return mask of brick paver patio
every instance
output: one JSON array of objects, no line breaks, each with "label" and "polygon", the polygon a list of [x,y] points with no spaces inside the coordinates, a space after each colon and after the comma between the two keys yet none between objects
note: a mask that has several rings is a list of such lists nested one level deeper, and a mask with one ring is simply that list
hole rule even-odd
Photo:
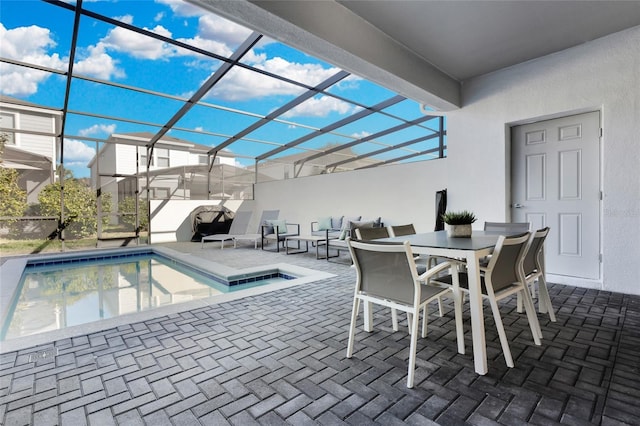
[{"label": "brick paver patio", "polygon": [[[348,264],[315,259],[315,253],[287,255],[246,248],[219,250],[218,245],[201,248],[199,243],[179,243],[166,246],[237,267],[285,262],[334,273],[334,278],[260,295],[172,314],[0,355],[0,425],[14,425],[278,425],[383,425],[406,424],[416,425],[567,424],[637,425],[640,421],[640,297],[550,284],[550,291],[559,321],[550,324],[546,315],[539,315],[544,336],[543,346],[534,346],[525,315],[516,313],[514,298],[500,304],[516,366],[512,369],[506,368],[488,305],[485,310],[490,372],[482,377],[474,372],[471,354],[470,333],[466,332],[467,355],[457,355],[452,304],[445,304],[445,316],[440,319],[432,306],[428,338],[419,339],[415,388],[406,388],[408,345],[407,326],[394,334],[388,310],[376,309],[374,333],[358,332],[353,359],[345,359],[347,333],[355,272]],[[37,357],[39,351],[48,351],[49,356]],[[465,310],[465,327],[469,330],[468,314]]]}]

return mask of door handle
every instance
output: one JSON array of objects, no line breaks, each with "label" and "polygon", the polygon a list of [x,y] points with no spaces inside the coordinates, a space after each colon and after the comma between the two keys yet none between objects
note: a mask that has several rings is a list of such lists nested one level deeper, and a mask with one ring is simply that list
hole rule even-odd
[{"label": "door handle", "polygon": [[518,208],[518,209],[526,207],[523,205],[518,203],[514,203],[513,206],[513,208]]}]

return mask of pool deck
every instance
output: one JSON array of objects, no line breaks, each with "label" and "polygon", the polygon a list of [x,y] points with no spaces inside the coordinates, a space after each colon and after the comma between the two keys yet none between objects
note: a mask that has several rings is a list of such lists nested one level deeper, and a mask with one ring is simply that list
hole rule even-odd
[{"label": "pool deck", "polygon": [[[542,346],[534,346],[525,315],[517,313],[514,297],[500,304],[516,368],[506,368],[488,306],[485,312],[490,373],[481,377],[474,372],[472,356],[457,354],[452,303],[445,301],[445,317],[438,318],[435,305],[431,307],[428,338],[418,340],[417,368],[414,389],[405,388],[409,337],[405,328],[393,333],[387,310],[375,309],[374,332],[357,331],[354,358],[344,358],[355,276],[345,254],[336,262],[315,259],[315,253],[288,255],[246,248],[220,250],[218,244],[176,243],[161,246],[236,268],[286,263],[331,274],[317,281],[235,299],[195,306],[183,305],[169,313],[152,313],[123,324],[75,331],[72,336],[45,335],[42,341],[0,354],[0,425],[168,425],[337,424],[366,425],[420,424],[461,425],[523,424],[636,425],[640,414],[640,297],[555,284],[548,286],[558,321],[552,324],[546,315],[539,314],[544,337]],[[465,309],[465,327],[469,327],[469,312]],[[467,328],[466,343],[468,353],[471,347]]]}]

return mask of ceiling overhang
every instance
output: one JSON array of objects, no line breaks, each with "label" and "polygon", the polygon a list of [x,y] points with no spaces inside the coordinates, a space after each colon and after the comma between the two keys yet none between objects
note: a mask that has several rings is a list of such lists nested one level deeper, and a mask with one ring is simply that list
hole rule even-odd
[{"label": "ceiling overhang", "polygon": [[200,6],[324,60],[345,70],[389,88],[406,97],[428,105],[436,110],[445,111],[459,108],[461,104],[461,84],[342,5],[334,1],[240,1],[186,0]]}]

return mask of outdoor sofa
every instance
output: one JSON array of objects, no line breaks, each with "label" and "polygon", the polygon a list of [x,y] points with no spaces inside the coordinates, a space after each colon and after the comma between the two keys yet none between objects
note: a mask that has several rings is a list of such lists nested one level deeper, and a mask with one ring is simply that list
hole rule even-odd
[{"label": "outdoor sofa", "polygon": [[311,234],[325,237],[329,248],[336,251],[336,255],[328,255],[326,259],[338,257],[342,251],[348,252],[349,250],[346,240],[346,237],[355,238],[355,228],[380,227],[384,226],[380,217],[369,218],[361,216],[342,216],[330,216],[318,218],[316,221],[311,222]]}]

